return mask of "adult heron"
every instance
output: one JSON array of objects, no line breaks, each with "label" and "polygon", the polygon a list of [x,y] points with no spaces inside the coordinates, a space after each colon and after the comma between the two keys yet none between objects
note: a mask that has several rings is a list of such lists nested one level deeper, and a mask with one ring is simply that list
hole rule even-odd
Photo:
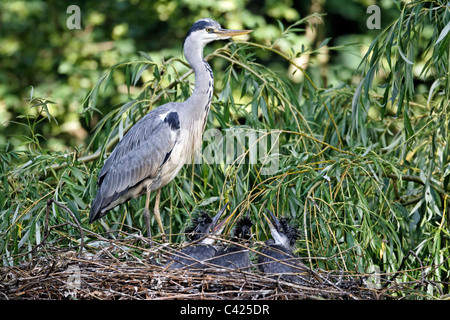
[{"label": "adult heron", "polygon": [[90,223],[102,217],[113,208],[133,198],[146,194],[144,215],[148,236],[151,240],[151,231],[149,207],[150,193],[156,191],[154,214],[163,237],[164,230],[159,211],[159,205],[161,188],[174,179],[184,164],[192,160],[194,153],[201,145],[203,132],[205,127],[213,93],[213,73],[211,67],[203,58],[203,50],[206,44],[216,40],[228,39],[234,36],[246,34],[253,30],[229,30],[221,28],[219,23],[211,19],[201,19],[193,24],[186,37],[183,44],[185,57],[194,71],[195,75],[195,86],[191,97],[183,102],[171,102],[155,108],[135,124],[117,145],[105,162],[99,174],[97,184],[98,188],[97,193],[92,203],[89,219]]}]

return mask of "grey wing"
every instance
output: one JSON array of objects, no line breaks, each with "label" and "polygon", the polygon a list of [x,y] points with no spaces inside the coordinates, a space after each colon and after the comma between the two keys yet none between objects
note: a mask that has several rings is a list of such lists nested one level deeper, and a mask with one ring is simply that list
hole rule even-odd
[{"label": "grey wing", "polygon": [[205,268],[205,264],[200,262],[211,259],[215,255],[216,251],[213,246],[209,245],[204,245],[200,244],[200,245],[187,246],[178,252],[173,254],[168,260],[166,264],[170,269],[183,269],[181,268],[190,269],[201,269]]},{"label": "grey wing", "polygon": [[178,114],[175,109],[158,108],[148,114],[133,126],[115,148],[106,161],[98,177],[98,187],[97,194],[92,203],[89,221],[92,222],[104,216],[111,208],[107,207],[123,196],[132,188],[138,185],[145,180],[156,176],[160,168],[169,158],[175,144],[179,141],[180,131],[180,120]]}]

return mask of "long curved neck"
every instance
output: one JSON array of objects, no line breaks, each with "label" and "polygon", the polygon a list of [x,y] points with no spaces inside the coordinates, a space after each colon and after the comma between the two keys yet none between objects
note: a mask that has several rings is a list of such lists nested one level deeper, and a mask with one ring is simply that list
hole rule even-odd
[{"label": "long curved neck", "polygon": [[193,69],[195,74],[195,87],[192,96],[188,99],[189,103],[187,105],[196,109],[195,111],[207,114],[209,110],[213,93],[214,82],[212,70],[209,64],[203,59],[203,45],[194,43],[190,41],[186,41],[184,49],[184,53],[187,60]]}]

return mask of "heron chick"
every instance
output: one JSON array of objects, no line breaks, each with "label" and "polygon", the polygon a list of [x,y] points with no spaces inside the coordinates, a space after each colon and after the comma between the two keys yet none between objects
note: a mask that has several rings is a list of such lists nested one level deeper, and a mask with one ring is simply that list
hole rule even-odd
[{"label": "heron chick", "polygon": [[228,39],[234,36],[246,34],[253,30],[230,30],[221,28],[219,23],[211,19],[201,19],[193,24],[186,37],[183,44],[185,57],[194,71],[195,75],[195,86],[192,94],[185,102],[170,102],[154,109],[137,122],[125,135],[116,146],[105,162],[97,181],[97,193],[92,203],[89,219],[90,223],[101,218],[115,207],[131,199],[146,194],[144,215],[148,236],[151,242],[151,229],[149,207],[150,196],[151,192],[156,191],[154,210],[154,214],[161,233],[164,238],[164,228],[160,217],[159,205],[161,188],[165,186],[176,177],[183,165],[191,161],[196,150],[201,146],[203,133],[206,123],[212,99],[214,82],[212,70],[209,64],[203,59],[203,50],[206,44],[216,40]]},{"label": "heron chick", "polygon": [[247,246],[252,235],[251,232],[251,228],[253,224],[248,211],[245,217],[242,218],[237,222],[233,232],[233,236],[229,245],[216,246],[217,251],[214,258],[210,262],[217,267],[222,267],[232,269],[247,270],[251,268],[252,264],[250,259],[249,250]]},{"label": "heron chick", "polygon": [[269,213],[273,223],[266,217],[273,239],[267,240],[258,257],[258,267],[260,271],[266,274],[273,274],[284,280],[304,284],[308,282],[309,278],[308,270],[304,264],[295,256],[293,252],[296,241],[299,237],[299,231],[288,224],[284,218],[279,219],[273,215],[269,209]]},{"label": "heron chick", "polygon": [[194,221],[191,227],[186,230],[190,242],[180,250],[171,256],[166,264],[169,269],[203,269],[208,265],[202,262],[209,261],[215,256],[217,251],[213,244],[214,240],[211,236],[218,236],[222,233],[225,226],[232,216],[234,212],[231,213],[219,223],[219,220],[226,210],[228,203],[212,218],[206,212],[202,212]]}]

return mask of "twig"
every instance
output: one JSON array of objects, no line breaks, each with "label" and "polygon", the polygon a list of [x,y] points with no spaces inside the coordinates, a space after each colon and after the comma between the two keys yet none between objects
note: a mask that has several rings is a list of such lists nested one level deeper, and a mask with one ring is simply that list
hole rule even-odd
[{"label": "twig", "polygon": [[[304,233],[306,238],[308,237],[308,233],[306,227],[306,216],[307,216],[306,212],[308,201],[305,201],[304,207],[303,218]],[[311,187],[307,194],[306,200],[311,199],[311,194],[313,194],[315,189],[322,183],[322,180],[319,180]],[[306,241],[306,245],[308,254],[308,258],[310,266],[311,269],[312,267],[312,265],[311,254],[309,246],[308,241]]]},{"label": "twig", "polygon": [[[44,240],[47,239],[49,231],[48,220],[49,208],[53,202],[55,204],[70,214],[70,215],[75,222],[76,226],[74,227],[77,227],[80,233],[80,246],[78,254],[78,257],[80,257],[83,250],[84,244],[84,236],[83,229],[80,224],[78,220],[71,210],[66,206],[58,202],[55,199],[51,198],[47,201],[46,222],[45,231],[46,229],[47,233],[45,236]],[[68,223],[74,226],[73,224],[68,221]]]},{"label": "twig", "polygon": [[[422,268],[422,262],[418,259],[416,254],[411,250],[409,250],[408,254],[403,258],[399,268],[398,269],[399,271],[396,272],[391,278],[391,279],[386,281],[385,284],[383,284],[382,288],[385,288],[390,284],[397,278],[400,273],[400,270],[402,270],[403,267],[407,259],[410,255],[414,255],[419,261]],[[421,282],[423,281],[423,271],[422,273]]]}]

